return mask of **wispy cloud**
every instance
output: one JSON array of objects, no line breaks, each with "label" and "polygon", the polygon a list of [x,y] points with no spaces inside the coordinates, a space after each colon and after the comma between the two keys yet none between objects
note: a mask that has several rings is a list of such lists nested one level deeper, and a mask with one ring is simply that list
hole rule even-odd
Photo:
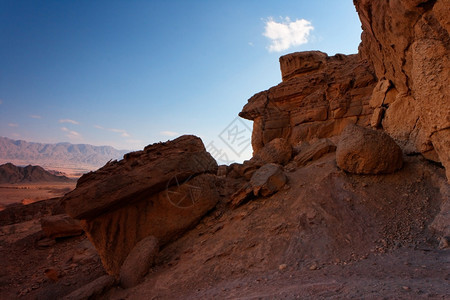
[{"label": "wispy cloud", "polygon": [[179,135],[179,133],[172,131],[161,131],[160,134],[164,136],[174,137],[175,136]]},{"label": "wispy cloud", "polygon": [[40,119],[43,118],[39,115],[30,115],[30,118],[36,119]]},{"label": "wispy cloud", "polygon": [[8,126],[11,127],[17,127],[20,125],[16,123],[8,123]]},{"label": "wispy cloud", "polygon": [[3,102],[0,98],[0,105],[4,103]]},{"label": "wispy cloud", "polygon": [[71,130],[66,127],[63,127],[60,129],[68,134],[65,135],[71,139],[77,138],[81,138],[81,134],[75,131]]},{"label": "wispy cloud", "polygon": [[271,17],[269,17],[265,25],[265,31],[263,35],[271,40],[271,44],[267,47],[270,52],[278,52],[291,48],[289,47],[297,46],[308,43],[309,34],[314,28],[311,23],[311,22],[304,19],[298,19],[292,22],[289,17],[282,18],[282,22],[277,22]]},{"label": "wispy cloud", "polygon": [[76,125],[79,125],[79,122],[75,121],[76,120],[66,119],[61,119],[60,118],[59,123],[68,123]]},{"label": "wispy cloud", "polygon": [[102,126],[98,125],[94,125],[93,127],[102,130],[106,130],[111,132],[118,133],[123,137],[127,137],[125,138],[131,137],[131,133],[130,135],[126,130],[122,129],[110,128],[106,128]]},{"label": "wispy cloud", "polygon": [[119,134],[123,137],[130,137],[130,135],[126,130],[120,129],[115,129],[111,128],[113,129],[109,129],[107,130],[117,133],[121,133]]}]

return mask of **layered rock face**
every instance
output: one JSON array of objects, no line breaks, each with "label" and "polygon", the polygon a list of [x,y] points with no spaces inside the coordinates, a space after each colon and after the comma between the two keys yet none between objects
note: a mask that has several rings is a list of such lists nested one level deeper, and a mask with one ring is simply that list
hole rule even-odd
[{"label": "layered rock face", "polygon": [[183,136],[172,141],[147,146],[144,150],[125,155],[123,160],[109,163],[97,171],[89,173],[80,179],[75,190],[65,196],[62,201],[68,214],[74,218],[81,219],[81,225],[99,252],[106,270],[111,274],[118,275],[122,264],[137,243],[150,235],[158,239],[161,246],[175,239],[186,230],[199,221],[201,217],[215,206],[219,199],[216,184],[217,163],[206,150],[201,140],[194,136]]},{"label": "layered rock face", "polygon": [[323,138],[338,135],[350,123],[366,126],[370,124],[373,109],[369,107],[369,101],[376,83],[376,79],[370,64],[359,59],[357,55],[338,55],[331,57],[324,53],[317,51],[311,51],[290,54],[280,57],[280,63],[283,82],[276,86],[252,96],[239,115],[244,118],[254,121],[252,143],[254,153],[275,138],[285,138],[293,147],[300,141],[308,141],[315,138]]},{"label": "layered rock face", "polygon": [[378,111],[385,110],[384,116],[380,114],[381,125],[385,131],[399,142],[407,153],[419,152],[429,159],[442,162],[447,172],[447,178],[450,179],[450,67],[449,59],[450,55],[449,21],[450,7],[448,0],[398,0],[384,1],[354,0],[363,27],[362,40],[359,51],[362,56],[370,61],[374,68],[378,81],[372,97],[371,106]]}]

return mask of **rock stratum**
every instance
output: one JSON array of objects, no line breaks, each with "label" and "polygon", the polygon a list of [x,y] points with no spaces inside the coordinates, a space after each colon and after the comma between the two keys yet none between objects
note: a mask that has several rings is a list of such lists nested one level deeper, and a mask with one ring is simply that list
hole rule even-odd
[{"label": "rock stratum", "polygon": [[383,1],[354,0],[362,25],[362,42],[359,48],[360,55],[371,62],[378,80],[377,85],[373,92],[370,105],[375,109],[384,111],[380,125],[386,133],[398,141],[406,153],[421,153],[429,159],[441,162],[447,170],[447,176],[450,180],[450,61],[450,22],[449,18],[450,6],[447,0],[422,1],[418,0],[409,1],[405,0]]},{"label": "rock stratum", "polygon": [[[440,0],[424,1],[391,0],[382,1],[354,0],[363,28],[362,41],[358,55],[329,55],[319,51],[293,53],[280,57],[282,83],[252,96],[239,115],[254,122],[252,139],[253,157],[241,164],[218,166],[197,136],[187,135],[171,141],[147,146],[144,150],[126,154],[122,160],[109,162],[103,168],[80,177],[75,190],[65,195],[60,202],[69,216],[77,220],[98,252],[106,273],[84,287],[68,288],[52,297],[120,299],[171,299],[272,298],[331,299],[364,298],[408,299],[428,298],[445,299],[450,293],[448,281],[450,228],[449,123],[449,2]],[[57,279],[56,272],[49,269],[47,277]],[[51,295],[49,289],[35,295]],[[66,216],[52,217],[57,221]]]},{"label": "rock stratum", "polygon": [[369,126],[373,110],[369,105],[372,92],[376,84],[376,78],[370,63],[362,60],[356,55],[338,55],[330,57],[325,53],[318,51],[311,51],[284,55],[280,60],[283,82],[276,86],[257,94],[250,98],[239,115],[242,117],[253,121],[252,145],[255,153],[274,138],[283,138],[288,140],[293,147],[300,141],[307,141],[317,138],[326,138],[339,135],[346,125],[351,123],[365,126]]}]

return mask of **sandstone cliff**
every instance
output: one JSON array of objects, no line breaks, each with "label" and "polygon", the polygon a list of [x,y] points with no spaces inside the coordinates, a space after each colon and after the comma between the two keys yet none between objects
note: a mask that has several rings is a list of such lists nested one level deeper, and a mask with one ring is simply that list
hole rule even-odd
[{"label": "sandstone cliff", "polygon": [[283,82],[276,86],[257,94],[250,98],[239,115],[244,118],[254,121],[252,139],[254,153],[272,140],[279,137],[287,139],[293,146],[302,141],[308,141],[314,138],[321,138],[334,136],[339,134],[347,124],[352,123],[365,126],[369,125],[373,110],[369,106],[369,102],[376,80],[370,64],[366,61],[361,61],[357,55],[338,55],[331,57],[319,51],[297,53],[289,54],[280,58],[281,71]]},{"label": "sandstone cliff", "polygon": [[449,21],[450,7],[445,0],[421,1],[408,1],[404,0],[384,1],[354,0],[362,24],[363,32],[359,55],[337,55],[329,58],[325,53],[314,51],[289,54],[279,58],[283,82],[278,85],[251,97],[239,116],[254,121],[252,143],[255,152],[273,139],[280,137],[287,139],[293,146],[302,141],[338,135],[346,125],[350,123],[382,129],[397,141],[406,155],[420,153],[429,159],[443,164],[450,180],[450,52]]},{"label": "sandstone cliff", "polygon": [[447,171],[447,178],[450,179],[450,41],[449,33],[450,27],[450,6],[448,0],[400,0],[384,1],[354,0],[363,27],[362,40],[359,50],[362,57],[369,60],[375,71],[378,81],[377,86],[372,95],[371,107],[385,109],[382,125],[383,129],[403,146],[405,153],[420,152],[429,159],[442,162]]}]

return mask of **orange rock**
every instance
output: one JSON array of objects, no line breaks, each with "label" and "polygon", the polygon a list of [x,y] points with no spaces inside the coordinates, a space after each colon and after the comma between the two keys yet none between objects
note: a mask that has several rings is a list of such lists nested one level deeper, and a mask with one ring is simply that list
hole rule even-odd
[{"label": "orange rock", "polygon": [[348,123],[356,123],[366,126],[370,125],[370,119],[373,109],[368,105],[376,82],[370,65],[366,61],[361,61],[357,55],[337,55],[329,58],[325,53],[316,51],[289,54],[280,58],[280,62],[283,82],[276,86],[252,96],[239,115],[244,118],[254,121],[252,139],[252,145],[255,154],[268,143],[277,138],[285,138],[290,145],[295,145],[300,141],[308,141],[314,138],[323,138],[338,135]]},{"label": "orange rock", "polygon": [[344,129],[336,150],[336,161],[338,166],[347,172],[361,174],[369,174],[392,173],[402,167],[403,163],[403,154],[400,148],[391,137],[381,131],[377,131],[354,125],[350,125]]},{"label": "orange rock", "polygon": [[[385,119],[382,123],[386,132],[400,142],[407,152],[412,153],[416,152],[427,153],[434,149],[447,172],[447,178],[450,182],[450,147],[447,140],[440,137],[449,136],[450,128],[450,50],[449,46],[450,14],[450,4],[449,0],[423,1],[408,1],[404,0],[386,1],[354,0],[363,27],[362,42],[359,48],[361,56],[369,60],[373,66],[379,81],[371,104],[378,107],[383,103],[386,108]],[[385,93],[386,82],[389,82],[389,92]],[[385,98],[382,102],[383,93]]]}]

